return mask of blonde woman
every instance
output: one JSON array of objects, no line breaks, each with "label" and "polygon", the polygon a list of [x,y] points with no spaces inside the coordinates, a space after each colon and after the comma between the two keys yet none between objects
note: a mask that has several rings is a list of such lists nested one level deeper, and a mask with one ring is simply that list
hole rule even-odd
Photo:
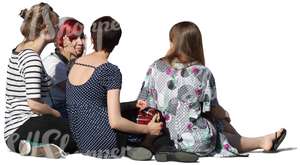
[{"label": "blonde woman", "polygon": [[23,155],[42,156],[54,158],[59,158],[64,156],[64,151],[71,153],[75,152],[77,147],[75,143],[70,136],[69,129],[67,122],[60,118],[61,114],[56,110],[47,105],[43,100],[46,96],[51,85],[51,80],[45,71],[41,60],[40,55],[46,45],[53,42],[56,34],[59,17],[49,5],[45,3],[40,3],[31,7],[29,10],[25,9],[21,11],[20,16],[24,19],[21,28],[21,32],[25,39],[13,50],[9,60],[7,75],[6,98],[5,125],[4,134],[7,145],[11,151],[19,153]]}]

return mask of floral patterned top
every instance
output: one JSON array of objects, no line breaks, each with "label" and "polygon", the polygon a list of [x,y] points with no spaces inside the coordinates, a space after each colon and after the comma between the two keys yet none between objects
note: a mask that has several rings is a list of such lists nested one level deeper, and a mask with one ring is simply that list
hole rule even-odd
[{"label": "floral patterned top", "polygon": [[[212,73],[208,68],[195,62],[184,65],[176,60],[170,64],[162,59],[159,59],[152,64],[148,70],[147,74],[140,93],[138,97],[139,100],[145,100],[149,107],[155,108],[162,112],[166,122],[166,126],[169,130],[171,138],[174,142],[176,147],[180,150],[197,153],[200,155],[207,155],[217,151],[220,153],[223,148],[231,149],[231,146],[222,140],[217,140],[221,137],[217,133],[221,131],[217,123],[212,122],[201,116],[201,114],[210,111],[212,107],[218,105],[215,81]],[[231,156],[231,153],[223,155],[226,156]],[[216,144],[222,142],[224,146]],[[238,152],[233,148],[232,148],[236,154]]]}]

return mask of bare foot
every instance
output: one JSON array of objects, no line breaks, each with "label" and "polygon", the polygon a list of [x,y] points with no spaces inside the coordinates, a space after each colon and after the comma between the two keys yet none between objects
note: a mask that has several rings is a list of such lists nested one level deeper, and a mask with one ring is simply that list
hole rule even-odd
[{"label": "bare foot", "polygon": [[283,130],[283,128],[281,128],[281,129],[277,131],[277,136],[276,138],[276,134],[274,133],[267,135],[262,138],[264,138],[262,146],[262,149],[265,151],[270,151],[272,148],[274,140],[279,137],[281,134]]}]

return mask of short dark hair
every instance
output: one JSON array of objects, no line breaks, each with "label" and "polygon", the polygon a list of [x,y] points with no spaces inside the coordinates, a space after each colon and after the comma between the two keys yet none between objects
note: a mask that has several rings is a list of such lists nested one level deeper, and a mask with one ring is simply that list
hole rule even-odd
[{"label": "short dark hair", "polygon": [[110,53],[119,42],[122,32],[121,28],[119,23],[111,17],[109,16],[103,16],[94,21],[90,29],[91,35],[92,38],[94,43],[94,47],[95,51],[99,51],[103,50]]}]

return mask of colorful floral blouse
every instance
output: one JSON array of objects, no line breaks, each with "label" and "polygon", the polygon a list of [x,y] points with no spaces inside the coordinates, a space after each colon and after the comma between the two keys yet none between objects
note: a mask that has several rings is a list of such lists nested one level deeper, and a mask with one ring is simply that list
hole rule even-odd
[{"label": "colorful floral blouse", "polygon": [[235,148],[231,147],[224,135],[222,133],[222,123],[216,121],[212,122],[204,118],[202,114],[211,110],[211,107],[218,105],[215,81],[211,71],[206,67],[196,63],[192,63],[184,65],[175,61],[171,65],[160,58],[152,64],[148,70],[147,74],[140,93],[138,99],[147,101],[149,107],[155,108],[162,112],[166,122],[166,126],[169,130],[171,138],[174,142],[176,147],[180,150],[197,153],[201,156],[214,155],[218,154],[222,156],[236,156],[238,153]]}]

